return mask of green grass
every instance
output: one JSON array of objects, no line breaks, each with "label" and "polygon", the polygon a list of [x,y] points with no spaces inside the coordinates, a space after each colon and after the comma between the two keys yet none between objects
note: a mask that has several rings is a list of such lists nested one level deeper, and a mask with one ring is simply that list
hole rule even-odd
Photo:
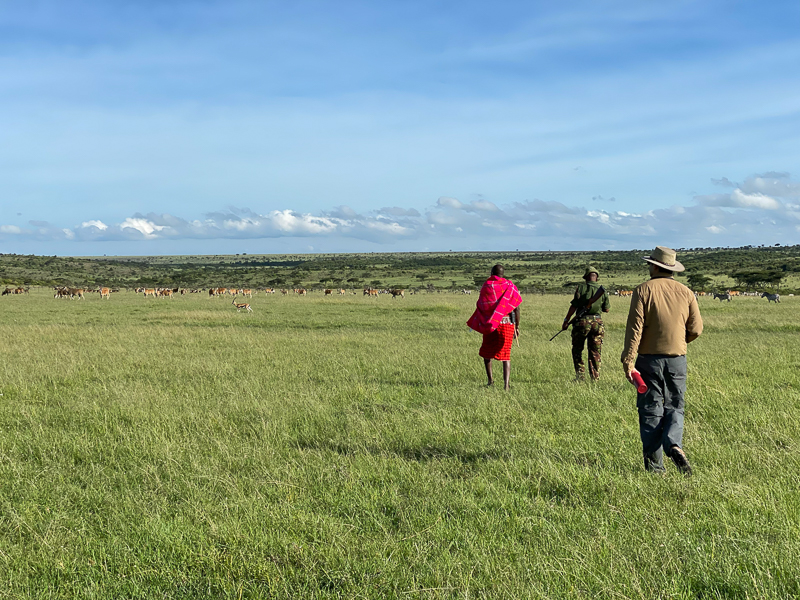
[{"label": "green grass", "polygon": [[512,391],[484,388],[478,336],[465,327],[476,298],[445,294],[391,298],[254,297],[254,314],[237,313],[227,300],[193,296],[157,301],[121,291],[106,302],[91,294],[85,302],[56,300],[44,289],[27,296],[3,297],[0,307],[0,598],[793,598],[800,595],[800,352],[797,298],[785,298],[780,306],[750,297],[723,303],[701,298],[706,333],[690,347],[685,446],[697,474],[687,481],[669,465],[665,477],[643,473],[633,388],[623,380],[619,361],[628,300],[614,298],[608,319],[602,380],[597,384],[573,384],[568,335],[549,343],[568,307],[565,297],[524,296],[521,345],[512,353]]}]

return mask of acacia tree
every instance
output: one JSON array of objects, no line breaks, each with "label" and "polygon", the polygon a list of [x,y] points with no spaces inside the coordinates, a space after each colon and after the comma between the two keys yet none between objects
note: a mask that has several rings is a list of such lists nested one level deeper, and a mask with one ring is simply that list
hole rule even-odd
[{"label": "acacia tree", "polygon": [[778,288],[785,274],[777,270],[753,270],[751,271],[740,271],[736,272],[731,275],[738,285],[750,289],[770,286]]},{"label": "acacia tree", "polygon": [[689,287],[694,291],[699,291],[703,290],[708,287],[711,282],[711,278],[704,275],[700,273],[692,273],[688,275],[687,280]]}]

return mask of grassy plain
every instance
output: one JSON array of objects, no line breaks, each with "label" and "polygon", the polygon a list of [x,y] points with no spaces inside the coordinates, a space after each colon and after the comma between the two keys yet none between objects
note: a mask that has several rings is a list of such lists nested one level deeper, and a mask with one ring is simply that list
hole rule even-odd
[{"label": "grassy plain", "polygon": [[685,445],[696,472],[687,481],[670,468],[664,477],[642,471],[634,391],[623,379],[618,362],[628,301],[614,298],[607,325],[603,378],[598,384],[573,384],[567,333],[548,344],[566,310],[565,296],[524,296],[521,346],[512,351],[512,391],[484,388],[478,336],[464,327],[476,297],[447,294],[418,295],[394,301],[387,297],[254,297],[254,314],[237,313],[227,301],[193,295],[166,301],[120,291],[104,302],[94,293],[85,301],[56,300],[43,288],[25,296],[7,296],[0,308],[0,598],[686,598],[795,598],[800,596],[800,305],[795,297],[770,305],[763,299],[739,298],[728,304],[700,299],[707,330],[691,347]]}]

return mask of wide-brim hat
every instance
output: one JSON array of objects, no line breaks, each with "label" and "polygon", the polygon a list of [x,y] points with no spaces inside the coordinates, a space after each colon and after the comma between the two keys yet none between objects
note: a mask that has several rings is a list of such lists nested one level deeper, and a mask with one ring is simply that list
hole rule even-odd
[{"label": "wide-brim hat", "polygon": [[583,276],[584,280],[588,280],[590,274],[595,273],[599,279],[600,274],[597,269],[591,266],[590,266],[588,267],[587,267]]},{"label": "wide-brim hat", "polygon": [[650,255],[642,258],[647,262],[668,270],[675,272],[681,272],[685,270],[685,268],[681,263],[676,260],[676,252],[670,248],[658,246]]}]

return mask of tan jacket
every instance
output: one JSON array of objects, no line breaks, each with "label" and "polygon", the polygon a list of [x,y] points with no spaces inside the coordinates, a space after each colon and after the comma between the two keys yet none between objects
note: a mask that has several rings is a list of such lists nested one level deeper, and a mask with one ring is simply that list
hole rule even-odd
[{"label": "tan jacket", "polygon": [[637,354],[680,356],[686,354],[687,344],[695,339],[702,333],[703,325],[697,301],[693,292],[670,276],[664,275],[658,275],[637,287],[633,293],[626,327],[624,347],[621,358],[626,374],[633,369]]}]

